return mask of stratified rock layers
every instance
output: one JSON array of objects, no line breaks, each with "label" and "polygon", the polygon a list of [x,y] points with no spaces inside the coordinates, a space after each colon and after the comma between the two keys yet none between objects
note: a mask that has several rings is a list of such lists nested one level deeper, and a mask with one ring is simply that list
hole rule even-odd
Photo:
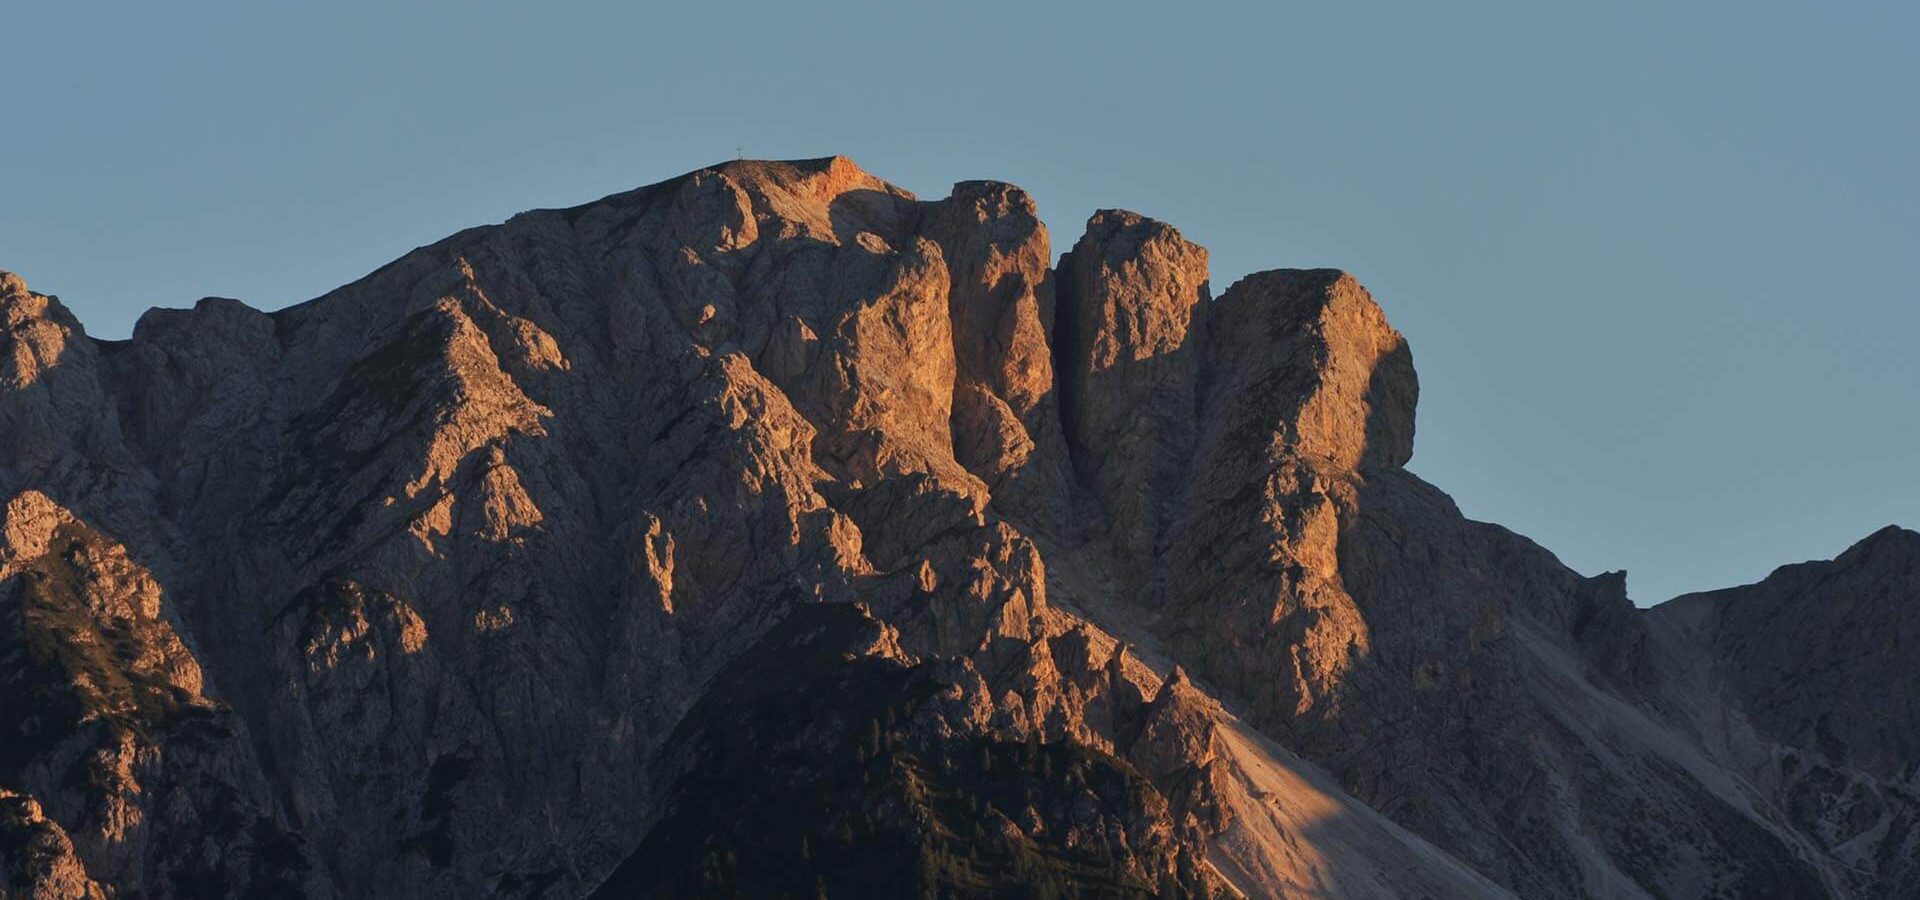
[{"label": "stratified rock layers", "polygon": [[1102,210],[1058,265],[1031,198],[1013,185],[974,181],[926,203],[841,159],[728,163],[572,209],[532,212],[422,248],[325,297],[269,315],[219,298],[145,315],[128,342],[93,341],[59,302],[0,275],[0,872],[7,896],[654,896],[775,894],[1456,897],[1916,897],[1916,710],[1861,686],[1910,684],[1916,537],[1893,529],[1826,565],[1641,613],[1618,574],[1583,578],[1519,535],[1465,519],[1446,496],[1409,473],[1418,387],[1406,343],[1355,279],[1333,269],[1258,272],[1212,298],[1205,250],[1152,218]]}]

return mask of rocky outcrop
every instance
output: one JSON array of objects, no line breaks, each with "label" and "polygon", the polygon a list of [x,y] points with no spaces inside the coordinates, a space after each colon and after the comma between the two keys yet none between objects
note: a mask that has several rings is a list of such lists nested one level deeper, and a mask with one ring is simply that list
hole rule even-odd
[{"label": "rocky outcrop", "polygon": [[145,315],[128,342],[93,341],[59,301],[0,275],[0,503],[0,861],[11,896],[958,895],[1485,897],[1914,897],[1914,711],[1875,695],[1917,677],[1898,652],[1911,629],[1913,535],[1886,531],[1832,563],[1786,569],[1764,584],[1638,612],[1617,573],[1584,578],[1523,537],[1463,517],[1447,496],[1409,472],[1418,388],[1406,342],[1354,277],[1331,269],[1258,272],[1211,300],[1205,252],[1169,226],[1123,210],[1100,211],[1058,265],[1030,196],[1008,184],[969,181],[926,203],[840,159],[727,163],[570,209],[534,211],[421,248],[321,299],[268,314],[222,298]]},{"label": "rocky outcrop", "polygon": [[105,894],[76,855],[72,841],[58,824],[47,819],[39,803],[31,797],[0,789],[0,875],[4,875],[9,895],[28,900],[102,900]]},{"label": "rocky outcrop", "polygon": [[1056,341],[1061,360],[1062,415],[1074,470],[1096,500],[1104,528],[1126,580],[1121,589],[1145,598],[1154,592],[1153,561],[1195,441],[1200,340],[1208,296],[1207,253],[1168,225],[1123,210],[1102,210],[1088,220],[1086,233],[1061,260],[1057,282],[1060,297]]},{"label": "rocky outcrop", "polygon": [[1285,728],[1338,718],[1353,668],[1371,659],[1373,639],[1365,613],[1346,590],[1340,569],[1342,523],[1353,520],[1366,471],[1397,469],[1410,454],[1416,384],[1405,344],[1361,286],[1345,273],[1280,271],[1250,276],[1232,287],[1208,310],[1213,326],[1201,356],[1203,392],[1194,404],[1203,423],[1179,498],[1182,504],[1166,557],[1166,614],[1161,626],[1179,655],[1224,684],[1245,685],[1252,708]]},{"label": "rocky outcrop", "polygon": [[1018,187],[998,182],[960,182],[948,198],[930,206],[924,229],[940,245],[952,281],[948,299],[958,371],[953,400],[954,457],[989,485],[993,502],[1012,515],[1050,532],[1069,533],[1073,530],[1071,479],[1062,431],[1050,335],[1056,320],[1051,244],[1031,198]]}]

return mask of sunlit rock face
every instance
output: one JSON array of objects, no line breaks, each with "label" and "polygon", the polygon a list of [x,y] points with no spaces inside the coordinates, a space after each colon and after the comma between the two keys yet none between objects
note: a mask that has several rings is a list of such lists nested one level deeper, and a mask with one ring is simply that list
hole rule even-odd
[{"label": "sunlit rock face", "polygon": [[1469,519],[1410,471],[1418,389],[1407,344],[1353,275],[1325,269],[1256,272],[1214,297],[1204,250],[1161,222],[1118,209],[1098,212],[1059,261],[1030,196],[1011,184],[971,180],[928,202],[836,159],[728,163],[571,209],[534,211],[424,247],[325,297],[270,314],[224,298],[144,315],[129,341],[93,341],[61,302],[0,274],[0,894],[36,897],[904,896],[1605,897],[1905,897],[1919,894],[1912,666],[1913,534],[1883,531],[1835,562],[1787,568],[1763,584],[1636,611],[1618,573],[1584,578],[1523,537]]},{"label": "sunlit rock face", "polygon": [[1062,299],[1056,342],[1062,359],[1060,382],[1070,461],[1080,481],[1096,501],[1101,530],[1120,568],[1123,592],[1151,594],[1154,557],[1194,447],[1202,317],[1208,297],[1207,253],[1166,224],[1121,210],[1102,210],[1088,220],[1086,233],[1061,260],[1058,288]]}]

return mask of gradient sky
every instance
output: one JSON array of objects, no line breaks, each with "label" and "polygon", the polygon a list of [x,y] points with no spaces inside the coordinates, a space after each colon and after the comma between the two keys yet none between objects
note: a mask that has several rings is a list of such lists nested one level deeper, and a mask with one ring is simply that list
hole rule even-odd
[{"label": "gradient sky", "polygon": [[1093,209],[1118,205],[1167,220],[1212,250],[1215,294],[1244,273],[1272,267],[1336,266],[1355,272],[1411,341],[1424,388],[1413,469],[1450,492],[1469,515],[1525,532],[1585,573],[1625,567],[1636,602],[1759,579],[1778,564],[1830,556],[1888,522],[1920,527],[1920,361],[1920,7],[1912,3],[1332,4],[1087,4],[698,4],[675,12],[626,3],[8,4],[0,94],[0,264],[68,302],[96,336],[125,337],[141,310],[222,294],[274,309],[345,284],[416,245],[529,208],[570,205],[733,157],[851,156],[870,171],[932,199],[960,179],[993,177],[1028,187],[1065,250]]}]

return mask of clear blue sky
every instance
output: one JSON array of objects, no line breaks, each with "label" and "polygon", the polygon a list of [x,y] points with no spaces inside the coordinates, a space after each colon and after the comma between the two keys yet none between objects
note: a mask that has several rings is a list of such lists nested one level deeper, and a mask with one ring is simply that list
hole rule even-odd
[{"label": "clear blue sky", "polygon": [[572,204],[735,156],[790,158],[846,153],[873,172],[931,198],[959,179],[993,177],[1028,187],[1064,250],[1094,208],[1119,205],[1167,220],[1213,250],[1215,291],[1250,270],[1335,265],[1357,273],[1412,342],[1424,388],[1414,469],[1452,493],[1468,513],[1531,535],[1584,573],[1625,567],[1637,602],[1760,578],[1777,564],[1830,555],[1889,521],[1920,527],[1920,361],[1920,7],[1910,3],[1272,4],[1059,4],[691,4],[676,13],[625,3],[11,4],[1,25],[7,57],[0,83],[0,264],[66,300],[98,336],[125,337],[140,310],[217,293],[270,309],[316,296],[422,243],[529,208]]}]

